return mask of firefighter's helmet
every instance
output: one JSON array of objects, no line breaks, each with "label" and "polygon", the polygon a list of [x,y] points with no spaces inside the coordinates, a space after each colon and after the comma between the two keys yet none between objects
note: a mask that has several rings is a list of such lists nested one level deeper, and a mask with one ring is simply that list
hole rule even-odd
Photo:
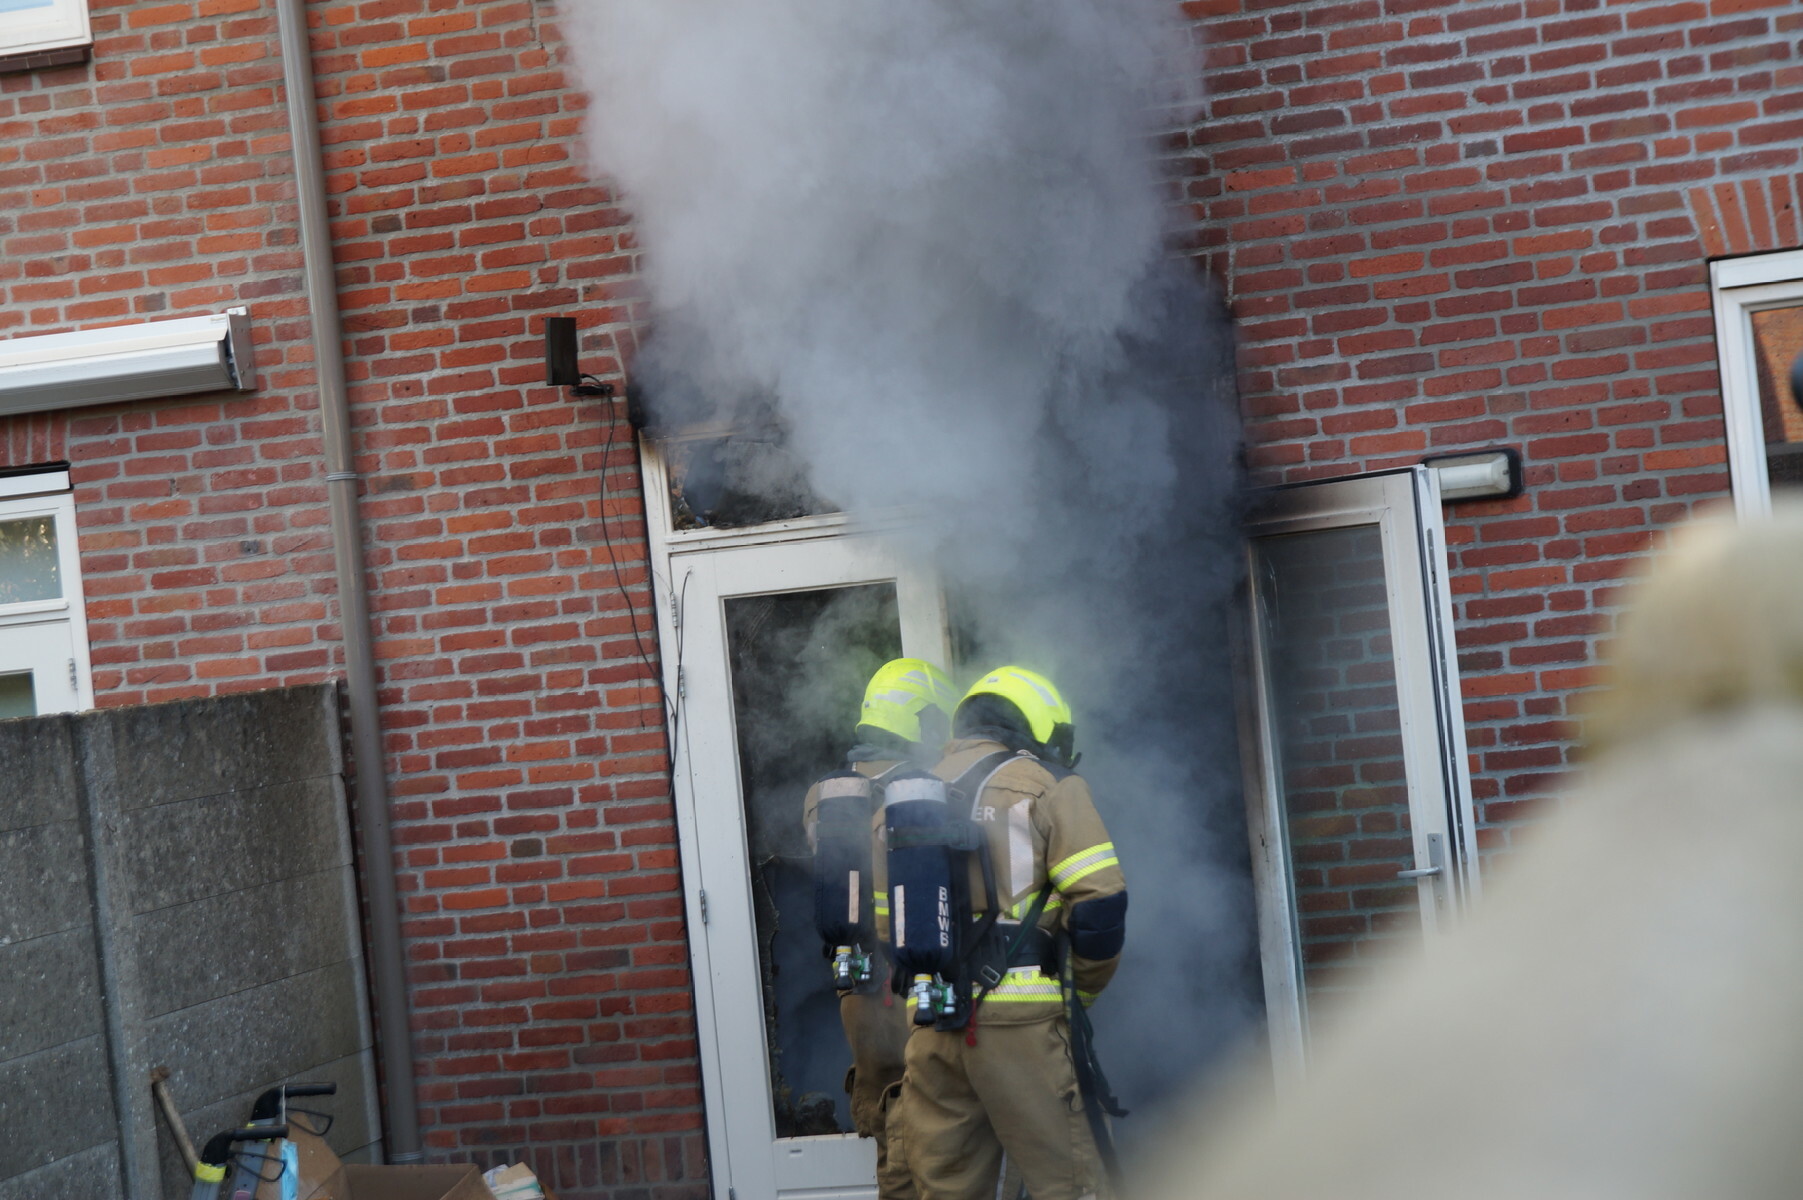
[{"label": "firefighter's helmet", "polygon": [[1011,664],[986,673],[965,693],[954,721],[955,725],[996,723],[997,719],[1034,743],[1034,748],[1053,761],[1066,766],[1075,764],[1074,727],[1072,711],[1053,683],[1040,673]]},{"label": "firefighter's helmet", "polygon": [[918,658],[899,658],[887,662],[872,675],[865,689],[858,722],[860,729],[867,727],[889,733],[907,742],[927,745],[935,749],[948,737],[950,717],[956,703],[956,693],[948,676],[934,664]]}]

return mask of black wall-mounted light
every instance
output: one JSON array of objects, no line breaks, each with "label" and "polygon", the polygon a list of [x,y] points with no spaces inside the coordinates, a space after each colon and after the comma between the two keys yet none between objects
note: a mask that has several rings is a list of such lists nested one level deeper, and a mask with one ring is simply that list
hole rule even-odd
[{"label": "black wall-mounted light", "polygon": [[1439,478],[1442,502],[1483,499],[1507,499],[1520,495],[1524,488],[1521,453],[1511,446],[1423,458],[1421,465],[1434,470]]},{"label": "black wall-mounted light", "polygon": [[547,385],[570,388],[574,396],[588,398],[605,398],[614,395],[613,385],[581,372],[578,359],[576,318],[548,316],[544,320],[544,349]]}]

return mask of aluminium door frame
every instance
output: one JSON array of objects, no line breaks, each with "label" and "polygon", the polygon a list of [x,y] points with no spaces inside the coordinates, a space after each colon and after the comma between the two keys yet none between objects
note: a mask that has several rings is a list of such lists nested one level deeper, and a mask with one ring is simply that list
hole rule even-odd
[{"label": "aluminium door frame", "polygon": [[[1294,1083],[1304,1072],[1308,1041],[1299,939],[1271,707],[1273,701],[1253,544],[1258,537],[1376,524],[1382,538],[1395,682],[1411,814],[1411,837],[1417,869],[1430,866],[1429,835],[1443,828],[1449,850],[1443,876],[1417,881],[1427,944],[1436,935],[1437,890],[1453,920],[1480,895],[1476,834],[1457,664],[1438,476],[1429,468],[1412,467],[1270,488],[1257,493],[1245,527],[1245,649],[1240,657],[1245,703],[1242,758],[1271,1055],[1280,1087]],[[1398,598],[1420,597],[1417,607],[1394,602]]]},{"label": "aluminium door frame", "polygon": [[[696,706],[732,713],[730,662],[725,657],[693,672],[697,623],[719,622],[716,635],[702,635],[725,655],[723,604],[729,597],[893,581],[904,640],[910,628],[937,621],[935,645],[904,644],[905,652],[949,656],[949,625],[944,597],[926,570],[909,566],[881,544],[882,534],[906,528],[906,515],[898,512],[855,521],[843,513],[815,515],[733,529],[675,530],[670,521],[668,469],[655,441],[641,436],[639,449],[675,813],[711,1181],[715,1195],[773,1196],[777,1193],[775,1128],[761,1003],[757,1006],[755,1052],[745,1042],[723,1043],[721,1034],[747,1015],[731,1011],[735,986],[759,991],[755,928],[743,924],[751,916],[750,881],[734,722],[708,736],[726,739],[725,755],[709,754],[714,780],[703,763],[702,783],[722,787],[737,799],[731,831],[705,824],[697,799],[694,744],[690,739],[689,704],[697,687]],[[808,571],[786,582],[760,578],[758,559],[778,559],[789,553],[840,557],[841,570]],[[779,1140],[797,1158],[824,1142],[857,1141],[854,1134]],[[755,1077],[762,1104],[754,1109],[744,1094],[744,1080]],[[722,908],[736,913],[734,936],[726,936]],[[714,599],[713,612],[703,612],[694,605],[703,596]],[[830,1185],[815,1192],[824,1200],[844,1194]]]}]

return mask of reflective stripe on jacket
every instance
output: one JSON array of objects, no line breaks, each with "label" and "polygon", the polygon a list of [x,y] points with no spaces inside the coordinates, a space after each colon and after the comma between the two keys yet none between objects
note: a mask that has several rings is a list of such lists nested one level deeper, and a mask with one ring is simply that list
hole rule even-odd
[{"label": "reflective stripe on jacket", "polygon": [[[1127,888],[1114,847],[1096,809],[1087,784],[1079,775],[1054,769],[1024,753],[1001,762],[977,788],[968,815],[984,829],[995,871],[999,902],[1011,917],[1024,917],[1040,888],[1052,887],[1038,924],[1051,933],[1061,932],[1071,905],[1122,893]],[[979,1021],[1034,1021],[1052,1014],[1062,1002],[1058,981],[1042,974],[1036,966],[1014,967],[988,997]],[[951,783],[982,759],[1006,748],[985,738],[954,741],[933,773]],[[1076,988],[1086,1001],[1101,992],[1113,975],[1120,959],[1091,960],[1071,956]],[[973,900],[981,905],[984,892],[980,869],[973,863],[970,883]]]}]

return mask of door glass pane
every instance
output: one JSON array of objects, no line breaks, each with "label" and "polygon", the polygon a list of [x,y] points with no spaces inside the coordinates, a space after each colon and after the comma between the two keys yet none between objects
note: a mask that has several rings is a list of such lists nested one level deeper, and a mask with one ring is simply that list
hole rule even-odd
[{"label": "door glass pane", "polygon": [[26,672],[0,675],[0,719],[33,716],[37,713],[34,697],[32,673]]},{"label": "door glass pane", "polygon": [[1803,306],[1752,312],[1750,316],[1755,349],[1756,371],[1770,482],[1775,485],[1803,483],[1803,409],[1799,407],[1790,382],[1791,366],[1803,352]]},{"label": "door glass pane", "polygon": [[1422,924],[1415,883],[1395,878],[1398,871],[1414,868],[1380,529],[1374,524],[1259,538],[1254,542],[1280,796],[1288,840],[1305,993],[1309,1002],[1350,993],[1370,983],[1379,950],[1399,939],[1421,936]]},{"label": "door glass pane", "polygon": [[902,652],[896,587],[883,584],[728,598],[725,611],[742,792],[745,805],[766,1034],[778,1137],[793,1137],[853,1131],[843,1085],[851,1057],[839,1022],[837,997],[813,922],[811,860],[802,824],[803,795],[814,780],[839,766],[852,741],[864,684],[878,666]]},{"label": "door glass pane", "polygon": [[55,521],[52,515],[0,521],[0,604],[56,599],[62,595]]}]

